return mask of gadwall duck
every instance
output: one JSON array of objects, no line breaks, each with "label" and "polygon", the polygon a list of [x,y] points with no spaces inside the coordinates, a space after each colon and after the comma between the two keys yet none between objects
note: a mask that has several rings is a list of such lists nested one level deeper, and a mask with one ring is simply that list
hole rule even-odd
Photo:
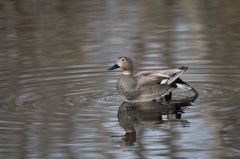
[{"label": "gadwall duck", "polygon": [[167,101],[171,100],[172,95],[171,91],[176,88],[193,91],[195,93],[194,97],[198,97],[198,92],[192,87],[188,84],[179,78],[183,74],[181,73],[185,72],[189,67],[183,66],[177,69],[173,69],[157,71],[143,71],[133,75],[133,64],[132,60],[128,57],[120,57],[117,61],[117,63],[107,70],[113,70],[119,68],[123,70],[122,74],[119,79],[117,83],[117,92],[125,102],[142,102],[160,99],[165,97]]}]

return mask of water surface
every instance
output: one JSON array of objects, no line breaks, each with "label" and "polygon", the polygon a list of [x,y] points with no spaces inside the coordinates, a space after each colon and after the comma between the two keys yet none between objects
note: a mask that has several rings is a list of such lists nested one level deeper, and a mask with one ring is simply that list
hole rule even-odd
[{"label": "water surface", "polygon": [[[166,0],[156,1],[141,1],[93,0],[89,1],[39,0],[22,1],[12,0],[0,1],[0,134],[0,158],[58,158],[79,158],[83,159],[98,158],[197,158],[240,158],[240,122],[239,118],[240,66],[240,1],[229,0],[211,1],[191,1],[187,0],[173,1]],[[111,66],[119,56],[132,56],[137,71],[167,69],[185,65],[189,66],[189,70],[183,75],[183,79],[188,82],[198,90],[201,95],[195,101],[187,99],[176,99],[185,95],[181,92],[176,92],[172,102],[137,104],[131,105],[122,102],[116,93],[115,86],[120,72],[106,72],[107,68]]]}]

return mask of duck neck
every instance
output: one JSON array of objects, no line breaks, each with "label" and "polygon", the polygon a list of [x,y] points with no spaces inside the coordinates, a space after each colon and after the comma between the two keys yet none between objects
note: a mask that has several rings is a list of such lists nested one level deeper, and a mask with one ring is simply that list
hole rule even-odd
[{"label": "duck neck", "polygon": [[133,73],[133,71],[129,70],[124,70],[122,74],[125,75],[132,75]]}]

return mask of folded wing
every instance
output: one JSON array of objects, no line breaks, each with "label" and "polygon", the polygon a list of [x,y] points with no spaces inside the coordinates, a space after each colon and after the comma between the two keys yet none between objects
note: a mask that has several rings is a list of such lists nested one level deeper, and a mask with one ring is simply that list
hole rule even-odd
[{"label": "folded wing", "polygon": [[182,73],[186,71],[187,69],[187,67],[181,67],[178,69],[173,69],[158,71],[146,71],[140,72],[134,76],[138,79],[138,86],[140,87],[145,85],[158,84],[166,84],[170,85],[173,82],[179,77],[183,74]]}]

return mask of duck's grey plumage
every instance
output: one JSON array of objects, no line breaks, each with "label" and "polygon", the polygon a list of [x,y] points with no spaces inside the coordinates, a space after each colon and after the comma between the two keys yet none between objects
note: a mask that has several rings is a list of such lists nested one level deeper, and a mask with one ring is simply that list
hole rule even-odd
[{"label": "duck's grey plumage", "polygon": [[[123,73],[120,77],[117,83],[117,93],[121,96],[124,101],[131,102],[140,102],[149,101],[163,97],[173,90],[173,89],[178,86],[173,82],[176,81],[181,75],[181,74],[187,70],[187,67],[182,67],[178,69],[174,69],[159,71],[144,71],[140,72],[135,75],[133,75],[133,64],[130,58],[126,57],[121,57],[117,62],[110,70],[114,69],[118,67],[122,68],[123,69]],[[187,88],[193,88],[187,85],[188,86],[190,87]]]}]

